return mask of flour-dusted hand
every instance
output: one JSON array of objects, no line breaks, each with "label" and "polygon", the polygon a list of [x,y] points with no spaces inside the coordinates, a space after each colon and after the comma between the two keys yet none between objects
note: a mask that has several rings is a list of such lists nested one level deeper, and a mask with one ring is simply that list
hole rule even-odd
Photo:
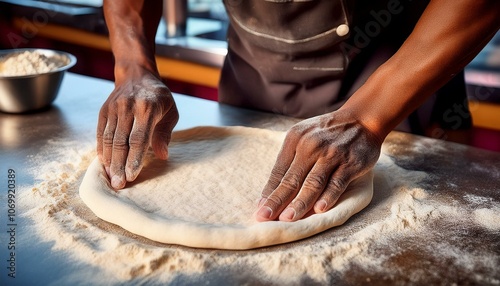
[{"label": "flour-dusted hand", "polygon": [[278,219],[282,221],[295,221],[302,218],[310,212],[321,213],[331,209],[350,182],[364,174],[372,168],[378,159],[382,141],[375,136],[358,121],[337,112],[316,117],[302,121],[291,128],[288,132],[268,182],[264,188],[256,215],[256,220],[263,221]]},{"label": "flour-dusted hand", "polygon": [[143,162],[146,151],[151,146],[156,156],[162,159],[167,159],[168,155],[167,146],[170,140],[171,133],[179,118],[176,106],[170,91],[158,77],[147,71],[140,71],[137,76],[128,77],[126,81],[116,82],[116,87],[100,110],[97,132],[97,151],[101,162],[104,166],[114,189],[122,189],[126,183],[135,180],[143,166]]}]

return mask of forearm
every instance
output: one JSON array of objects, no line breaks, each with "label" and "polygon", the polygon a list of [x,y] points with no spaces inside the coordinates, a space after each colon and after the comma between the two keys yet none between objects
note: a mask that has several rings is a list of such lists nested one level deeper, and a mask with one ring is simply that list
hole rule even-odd
[{"label": "forearm", "polygon": [[123,79],[128,70],[131,65],[139,66],[150,71],[154,74],[158,74],[154,57],[155,51],[155,37],[158,24],[162,14],[162,0],[105,0],[103,6],[106,22],[109,30],[111,46],[115,59],[115,78],[117,82]]},{"label": "forearm", "polygon": [[382,140],[393,128],[426,100],[432,94],[463,68],[479,52],[498,29],[500,25],[500,0],[431,0],[428,6],[411,34],[394,56],[378,69],[341,109],[356,118]]}]

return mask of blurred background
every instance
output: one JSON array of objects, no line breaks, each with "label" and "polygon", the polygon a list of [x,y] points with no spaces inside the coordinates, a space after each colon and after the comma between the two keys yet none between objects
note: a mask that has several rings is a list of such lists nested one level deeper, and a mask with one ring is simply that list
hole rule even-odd
[{"label": "blurred background", "polygon": [[[103,79],[113,80],[113,61],[102,11],[102,0],[0,0],[0,49],[25,48],[47,48],[65,51],[74,54],[79,62],[69,71]],[[217,87],[221,68],[227,49],[225,38],[228,20],[221,0],[188,0],[185,19],[185,30],[182,35],[168,36],[169,25],[167,20],[162,21],[159,27],[156,40],[157,46],[157,60],[160,73],[172,91],[211,100],[217,100]],[[470,145],[494,151],[500,151],[500,32],[467,67],[465,73],[470,109],[473,115],[474,131]]]}]

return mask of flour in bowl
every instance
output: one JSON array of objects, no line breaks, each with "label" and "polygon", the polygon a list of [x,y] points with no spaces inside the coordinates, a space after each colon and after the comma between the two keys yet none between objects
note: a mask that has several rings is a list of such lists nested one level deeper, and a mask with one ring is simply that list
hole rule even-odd
[{"label": "flour in bowl", "polygon": [[69,63],[67,57],[60,55],[52,55],[48,56],[38,51],[26,51],[9,54],[0,59],[0,76],[22,76],[46,73],[57,70],[59,68]]}]

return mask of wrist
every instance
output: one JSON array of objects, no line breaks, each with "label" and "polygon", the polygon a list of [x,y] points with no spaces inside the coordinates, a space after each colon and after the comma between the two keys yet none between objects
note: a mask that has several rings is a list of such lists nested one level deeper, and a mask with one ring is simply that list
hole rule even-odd
[{"label": "wrist", "polygon": [[362,125],[381,141],[405,118],[407,117],[416,106],[413,99],[418,91],[411,86],[412,82],[406,83],[398,68],[394,69],[391,65],[384,64],[351,96],[351,98],[338,110],[347,114]]},{"label": "wrist", "polygon": [[152,75],[161,81],[161,78],[154,62],[151,62],[139,60],[123,59],[125,60],[116,60],[114,69],[115,79],[115,83],[120,84],[125,81],[129,80],[132,78],[142,78],[147,74]]},{"label": "wrist", "polygon": [[366,115],[352,108],[344,106],[331,114],[335,118],[333,118],[335,122],[348,122],[355,125],[360,127],[360,128],[365,130],[370,136],[369,137],[373,139],[378,145],[382,144],[387,134],[382,133],[376,128],[369,124],[371,122],[366,120]]}]

